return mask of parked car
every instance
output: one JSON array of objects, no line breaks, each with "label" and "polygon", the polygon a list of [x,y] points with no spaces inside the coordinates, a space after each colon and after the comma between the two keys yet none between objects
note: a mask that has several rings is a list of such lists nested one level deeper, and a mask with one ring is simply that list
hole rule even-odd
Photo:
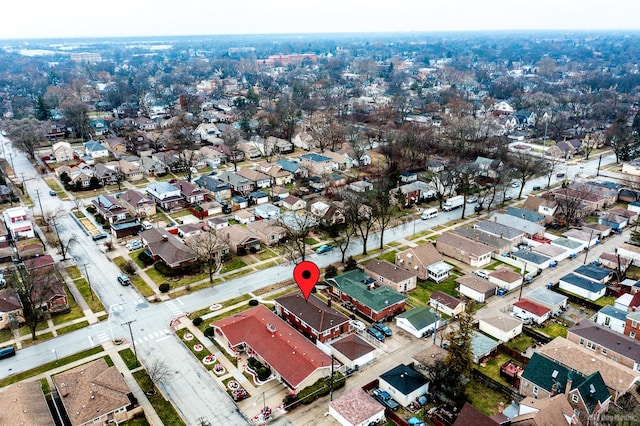
[{"label": "parked car", "polygon": [[372,392],[373,397],[386,407],[392,410],[399,408],[399,403],[392,398],[389,393],[383,390],[379,389],[374,389]]},{"label": "parked car", "polygon": [[316,249],[316,253],[321,254],[326,253],[332,250],[333,250],[334,246],[330,244],[324,244],[322,245]]},{"label": "parked car", "polygon": [[524,314],[520,312],[512,312],[512,316],[524,322],[524,324],[528,325],[532,323],[532,319]]},{"label": "parked car", "polygon": [[367,330],[368,333],[381,342],[382,342],[386,339],[385,338],[384,334],[377,329],[373,327],[369,327]]},{"label": "parked car", "polygon": [[478,201],[477,197],[473,196],[472,196],[468,198],[467,199],[467,203],[469,204],[476,203]]},{"label": "parked car", "polygon": [[378,322],[373,324],[372,325],[372,326],[381,332],[387,337],[392,336],[393,332],[389,327],[382,323]]},{"label": "parked car", "polygon": [[102,240],[100,239],[105,239],[107,238],[107,234],[103,233],[98,233],[100,234],[93,235],[92,238],[95,241]]},{"label": "parked car", "polygon": [[504,197],[504,201],[509,201],[513,199],[513,197],[508,195]]},{"label": "parked car", "polygon": [[143,245],[141,241],[139,240],[131,240],[133,241],[129,241],[126,246],[129,251],[132,251],[137,250],[143,247]]},{"label": "parked car", "polygon": [[54,196],[58,195],[57,194],[57,192],[53,190],[50,190],[49,193],[49,195]]},{"label": "parked car", "polygon": [[541,186],[533,186],[533,188],[532,188],[534,191],[541,190]]},{"label": "parked car", "polygon": [[477,270],[473,273],[477,276],[484,279],[489,279],[489,274],[487,271],[480,269],[482,270]]},{"label": "parked car", "polygon": [[520,183],[518,182],[513,182],[511,185],[512,188],[516,188],[520,187]]},{"label": "parked car", "polygon": [[351,328],[355,329],[359,331],[363,332],[366,330],[366,326],[363,322],[356,320],[351,320],[349,323]]},{"label": "parked car", "polygon": [[556,176],[558,178],[563,178],[565,177],[565,173],[557,173]]},{"label": "parked car", "polygon": [[123,274],[124,275],[120,275],[117,277],[117,281],[123,286],[127,286],[131,285],[131,282],[128,276]]}]

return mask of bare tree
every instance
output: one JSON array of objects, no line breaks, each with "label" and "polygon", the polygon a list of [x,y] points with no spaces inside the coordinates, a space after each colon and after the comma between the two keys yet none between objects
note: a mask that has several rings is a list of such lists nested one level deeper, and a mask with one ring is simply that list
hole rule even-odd
[{"label": "bare tree", "polygon": [[291,259],[294,263],[298,263],[304,261],[306,257],[307,239],[311,231],[317,224],[310,214],[302,213],[292,213],[282,214],[276,223],[283,227],[286,233],[287,243],[285,247],[290,250]]},{"label": "bare tree", "polygon": [[239,157],[242,152],[238,147],[241,139],[241,132],[235,129],[230,129],[223,134],[222,137],[224,144],[229,150],[231,156],[231,160],[234,166],[234,171],[237,171],[237,165]]},{"label": "bare tree", "polygon": [[25,323],[30,330],[33,340],[37,339],[36,333],[38,325],[43,319],[43,315],[47,308],[47,302],[52,290],[56,287],[61,285],[55,273],[55,269],[51,264],[43,267],[30,269],[22,267],[15,269],[12,278],[12,284],[20,298],[23,308],[23,316]]},{"label": "bare tree", "polygon": [[432,176],[432,181],[435,187],[436,197],[439,202],[439,206],[441,209],[444,201],[446,197],[454,193],[456,184],[456,174],[454,169],[448,167],[443,170]]},{"label": "bare tree", "polygon": [[551,180],[553,175],[556,171],[558,166],[562,161],[561,157],[553,155],[546,157],[542,170],[544,174],[547,178],[547,183],[546,187],[549,188]]},{"label": "bare tree", "polygon": [[346,223],[339,226],[334,225],[329,231],[329,233],[335,246],[340,250],[341,254],[341,263],[345,263],[346,252],[352,240],[357,234],[357,227],[352,223]]},{"label": "bare tree", "polygon": [[520,151],[512,154],[509,159],[509,161],[513,166],[514,170],[513,171],[515,177],[520,183],[518,198],[521,198],[524,187],[528,180],[544,171],[544,158],[530,154],[532,153]]},{"label": "bare tree", "polygon": [[149,392],[154,392],[153,386],[161,381],[165,378],[170,374],[171,370],[170,366],[165,361],[161,359],[155,358],[149,365],[147,368],[147,373],[151,381],[151,388],[146,391]]},{"label": "bare tree", "polygon": [[346,222],[355,227],[357,234],[363,239],[363,255],[367,255],[367,244],[370,233],[374,227],[375,221],[374,223],[370,196],[366,193],[349,193],[344,195],[345,211],[344,211]]},{"label": "bare tree", "polygon": [[61,217],[65,215],[65,212],[61,210],[57,210],[52,212],[48,211],[43,215],[45,221],[53,230],[56,236],[56,240],[49,243],[59,251],[62,256],[63,261],[67,259],[68,253],[71,246],[73,244],[77,241],[76,235],[71,235],[73,236],[67,238],[63,238],[60,233],[58,227],[58,222]]},{"label": "bare tree", "polygon": [[398,202],[394,195],[391,194],[388,183],[380,181],[372,193],[371,202],[372,219],[376,224],[380,231],[380,243],[379,247],[381,251],[384,246],[384,235],[385,231],[390,225],[395,217],[395,214],[398,210]]},{"label": "bare tree", "polygon": [[40,142],[45,139],[45,135],[42,123],[36,119],[30,118],[25,118],[23,119],[7,122],[9,124],[7,132],[13,143],[16,148],[26,153],[31,159],[35,159],[35,154]]},{"label": "bare tree", "polygon": [[229,251],[229,243],[212,231],[207,231],[189,238],[186,243],[196,254],[199,262],[205,269],[209,276],[210,283],[213,283],[213,276],[222,264]]},{"label": "bare tree", "polygon": [[582,213],[585,209],[585,205],[583,201],[590,193],[590,185],[583,183],[576,183],[570,186],[565,186],[561,189],[555,190],[552,194],[558,206],[559,215],[555,215],[560,219],[556,222],[561,226],[570,226],[581,217]]}]

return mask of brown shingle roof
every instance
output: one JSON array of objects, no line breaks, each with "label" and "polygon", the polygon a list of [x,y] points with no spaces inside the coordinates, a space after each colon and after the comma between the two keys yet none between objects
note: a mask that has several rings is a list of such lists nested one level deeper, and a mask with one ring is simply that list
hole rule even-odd
[{"label": "brown shingle roof", "polygon": [[0,392],[0,425],[27,425],[52,426],[55,424],[50,412],[39,381],[32,382],[22,382],[13,384],[6,387]]},{"label": "brown shingle roof", "polygon": [[339,398],[329,403],[332,409],[336,411],[341,416],[351,424],[358,425],[371,418],[386,409],[366,392],[362,389],[357,387],[352,390],[344,394]]},{"label": "brown shingle roof", "polygon": [[279,304],[307,324],[316,331],[320,333],[334,328],[349,321],[348,317],[336,310],[328,306],[316,297],[312,295],[306,301],[301,291],[297,291],[290,294],[275,299],[275,303]]},{"label": "brown shingle roof", "polygon": [[417,275],[393,264],[385,260],[378,260],[374,259],[364,264],[365,272],[370,271],[396,283],[416,277]]},{"label": "brown shingle roof", "polygon": [[432,300],[436,300],[439,303],[446,306],[451,309],[455,309],[462,301],[452,296],[447,294],[440,291],[436,291],[432,293],[431,298]]},{"label": "brown shingle roof", "polygon": [[63,403],[72,425],[80,425],[130,404],[128,396],[130,390],[116,367],[109,367],[104,359],[102,358],[53,376],[53,380]]},{"label": "brown shingle roof", "polygon": [[456,282],[478,292],[482,293],[486,293],[491,291],[495,291],[497,285],[489,281],[469,274],[458,278],[454,281]]},{"label": "brown shingle roof", "polygon": [[444,260],[443,256],[438,252],[433,243],[429,242],[408,249],[398,254],[404,257],[408,253],[412,253],[416,259],[418,259],[424,266],[428,266]]},{"label": "brown shingle roof", "polygon": [[352,361],[356,360],[362,356],[375,350],[375,348],[355,334],[350,334],[344,338],[331,344],[332,347]]}]

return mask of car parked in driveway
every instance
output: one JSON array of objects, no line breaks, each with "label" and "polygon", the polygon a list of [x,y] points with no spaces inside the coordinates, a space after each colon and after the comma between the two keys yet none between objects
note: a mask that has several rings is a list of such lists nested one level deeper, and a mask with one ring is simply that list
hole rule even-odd
[{"label": "car parked in driveway", "polygon": [[358,320],[351,320],[349,323],[351,328],[357,330],[361,332],[364,332],[366,329],[366,325],[362,322]]},{"label": "car parked in driveway", "polygon": [[387,337],[392,336],[393,332],[389,327],[382,323],[378,322],[373,324],[372,325],[372,326],[381,332]]},{"label": "car parked in driveway", "polygon": [[385,336],[382,332],[377,329],[373,327],[369,327],[367,330],[367,333],[371,335],[375,338],[381,342],[382,342],[385,340]]},{"label": "car parked in driveway", "polygon": [[132,240],[128,242],[126,246],[129,251],[132,251],[137,250],[143,247],[143,245],[141,241],[139,240]]},{"label": "car parked in driveway", "polygon": [[123,274],[124,275],[120,275],[117,277],[117,281],[123,286],[127,286],[131,285],[131,282],[128,276]]}]

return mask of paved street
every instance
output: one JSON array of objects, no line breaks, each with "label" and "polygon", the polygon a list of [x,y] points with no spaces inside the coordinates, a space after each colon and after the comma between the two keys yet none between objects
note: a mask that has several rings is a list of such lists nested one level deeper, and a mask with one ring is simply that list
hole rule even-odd
[{"label": "paved street", "polygon": [[[82,233],[76,222],[67,215],[60,220],[60,232],[63,238],[78,234],[78,243],[70,249],[78,264],[87,263],[92,287],[109,313],[109,319],[93,325],[20,350],[15,358],[0,361],[0,378],[33,368],[43,363],[99,345],[116,337],[132,338],[139,358],[147,366],[159,358],[175,368],[173,375],[159,383],[163,392],[172,402],[189,425],[196,424],[199,419],[205,419],[214,424],[237,425],[247,423],[247,419],[239,412],[226,394],[169,329],[170,320],[181,315],[261,288],[271,284],[291,279],[294,265],[283,265],[258,271],[247,276],[227,281],[219,285],[164,302],[151,304],[132,287],[122,287],[114,280],[120,271],[102,252],[103,245],[97,244]],[[34,201],[34,210],[39,214],[40,202],[44,211],[59,209],[70,211],[75,203],[47,195],[49,188],[22,153],[14,151],[12,156],[17,176],[24,176],[29,194]],[[437,218],[425,221],[418,220],[387,230],[385,234],[385,244],[460,218],[461,210],[440,213]],[[368,381],[378,373],[378,368],[383,371],[400,362],[405,362],[426,343],[416,340],[387,356],[365,372],[359,372],[354,379],[349,381],[349,387]],[[340,252],[335,251],[321,255],[313,254],[308,258],[322,267],[340,260]],[[595,174],[597,159],[583,166],[571,165],[566,169],[570,175],[581,171]],[[294,424],[311,424],[323,420],[316,417],[304,418],[306,411],[302,410],[289,420]],[[361,254],[363,244],[359,241],[349,248],[348,254]],[[541,178],[526,185],[525,194],[535,185],[546,184],[546,179]],[[369,240],[369,249],[379,247],[379,235],[375,234]],[[552,280],[544,275],[535,284]],[[603,163],[614,161],[610,156],[603,159]],[[560,274],[563,267],[549,273]],[[578,260],[566,262],[577,266]],[[496,299],[496,306],[505,300]],[[39,203],[36,190],[42,198]],[[589,257],[596,257],[596,250]]]}]

